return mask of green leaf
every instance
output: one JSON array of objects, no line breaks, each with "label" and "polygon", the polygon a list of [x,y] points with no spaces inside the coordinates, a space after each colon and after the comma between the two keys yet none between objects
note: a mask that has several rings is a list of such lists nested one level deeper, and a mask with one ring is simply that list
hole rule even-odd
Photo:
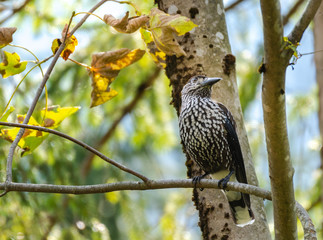
[{"label": "green leaf", "polygon": [[11,53],[4,51],[4,58],[2,62],[0,64],[0,73],[4,79],[10,76],[18,74],[24,71],[26,67],[27,63],[26,61],[20,62],[20,58],[18,54],[16,53]]},{"label": "green leaf", "polygon": [[8,110],[7,108],[7,111],[1,116],[0,121],[5,122],[7,121],[7,119],[11,113],[15,110],[15,107],[11,106]]}]

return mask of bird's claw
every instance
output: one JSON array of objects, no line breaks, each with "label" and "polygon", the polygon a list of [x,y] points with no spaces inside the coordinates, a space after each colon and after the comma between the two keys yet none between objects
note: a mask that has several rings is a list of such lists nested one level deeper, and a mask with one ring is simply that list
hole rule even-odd
[{"label": "bird's claw", "polygon": [[225,177],[220,180],[219,179],[218,186],[219,188],[225,190],[227,186],[228,181],[229,183],[230,176],[227,176]]},{"label": "bird's claw", "polygon": [[[193,184],[194,182],[194,187],[196,190],[196,185],[198,182],[199,184],[201,180],[207,175],[209,174],[202,174],[204,175],[194,176],[192,179]],[[202,190],[203,192],[204,188],[199,188],[201,192]]]}]

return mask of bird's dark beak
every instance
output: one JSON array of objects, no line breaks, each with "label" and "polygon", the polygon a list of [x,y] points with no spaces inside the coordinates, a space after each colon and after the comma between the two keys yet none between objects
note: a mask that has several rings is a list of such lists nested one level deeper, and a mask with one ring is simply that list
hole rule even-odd
[{"label": "bird's dark beak", "polygon": [[221,80],[223,79],[221,78],[206,78],[202,84],[203,88],[205,86],[211,86]]}]

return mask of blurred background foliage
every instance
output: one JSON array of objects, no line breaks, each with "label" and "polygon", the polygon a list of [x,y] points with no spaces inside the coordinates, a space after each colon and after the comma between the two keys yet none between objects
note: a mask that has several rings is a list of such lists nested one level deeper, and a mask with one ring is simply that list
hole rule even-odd
[{"label": "blurred background foliage", "polygon": [[[196,239],[200,239],[197,214],[191,201],[191,190],[126,191],[103,194],[74,196],[70,195],[23,193],[12,192],[0,199],[0,239]],[[100,150],[109,157],[153,179],[186,178],[185,160],[179,140],[176,113],[169,103],[171,90],[162,71],[130,112],[124,116]],[[94,147],[120,116],[124,107],[136,97],[138,87],[156,72],[156,67],[147,53],[140,61],[122,70],[112,86],[120,94],[103,105],[90,109],[91,81],[85,69],[69,61],[59,60],[47,85],[50,105],[81,106],[81,110],[63,122],[59,130],[85,142]],[[296,172],[295,177],[296,199],[308,209],[319,233],[322,234],[322,203],[319,199],[321,174],[319,150],[321,145],[318,129],[317,110],[317,93],[312,56],[304,57],[288,70],[286,91],[289,129],[292,156]],[[257,71],[262,61],[262,26],[258,1],[246,0],[226,13],[227,20],[233,54],[237,57],[237,73],[241,102],[260,186],[270,190],[261,105],[261,76]],[[20,158],[18,151],[14,161],[14,181],[21,182],[77,185],[82,184],[95,184],[138,179],[113,167],[96,157],[89,163],[89,153],[75,144],[51,135],[32,155]],[[79,12],[90,10],[94,1],[30,0],[23,9],[1,25],[18,27],[13,44],[21,45],[31,50],[42,60],[51,55],[51,41],[60,36],[62,29],[73,11]],[[128,35],[118,33],[93,16],[76,33],[79,44],[71,58],[90,65],[92,53],[127,48],[145,48],[138,33]],[[35,69],[21,85],[12,102],[16,109],[14,113],[26,113],[41,79],[40,71]],[[0,110],[2,111],[23,74],[6,79],[1,79],[0,90]],[[109,13],[120,19],[128,9],[133,16],[133,9],[124,4],[108,2],[95,12],[99,17]],[[0,180],[5,181],[6,157],[10,144],[0,139]],[[311,28],[306,33],[299,49],[301,53],[310,52],[313,48]],[[0,20],[10,13],[9,9],[25,1],[0,1],[4,8],[0,13]],[[132,2],[145,14],[153,7],[153,0],[136,0]],[[18,52],[22,60],[33,60],[30,54],[18,48],[6,47],[5,51]],[[273,226],[271,203],[265,201],[269,224]],[[286,34],[302,11],[297,11],[286,25]],[[283,2],[282,11],[287,13],[296,0]],[[37,106],[38,111],[44,107],[45,99],[43,95]],[[74,25],[83,16],[73,19]],[[9,121],[16,121],[13,113]],[[226,6],[236,1],[225,1]],[[49,67],[47,62],[43,68]]]}]

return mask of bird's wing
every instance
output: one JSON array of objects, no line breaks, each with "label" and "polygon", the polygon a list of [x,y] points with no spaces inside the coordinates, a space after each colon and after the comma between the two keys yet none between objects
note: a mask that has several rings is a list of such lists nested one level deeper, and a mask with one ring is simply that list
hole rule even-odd
[{"label": "bird's wing", "polygon": [[[235,174],[238,181],[239,182],[248,184],[247,180],[245,168],[241,149],[237,134],[235,128],[235,123],[232,115],[229,111],[223,104],[219,103],[218,103],[223,112],[226,116],[226,120],[224,126],[227,132],[227,139],[229,146],[229,148],[232,154],[233,161],[235,165]],[[250,199],[249,195],[245,194],[243,194],[245,201],[248,206],[250,206]]]}]

